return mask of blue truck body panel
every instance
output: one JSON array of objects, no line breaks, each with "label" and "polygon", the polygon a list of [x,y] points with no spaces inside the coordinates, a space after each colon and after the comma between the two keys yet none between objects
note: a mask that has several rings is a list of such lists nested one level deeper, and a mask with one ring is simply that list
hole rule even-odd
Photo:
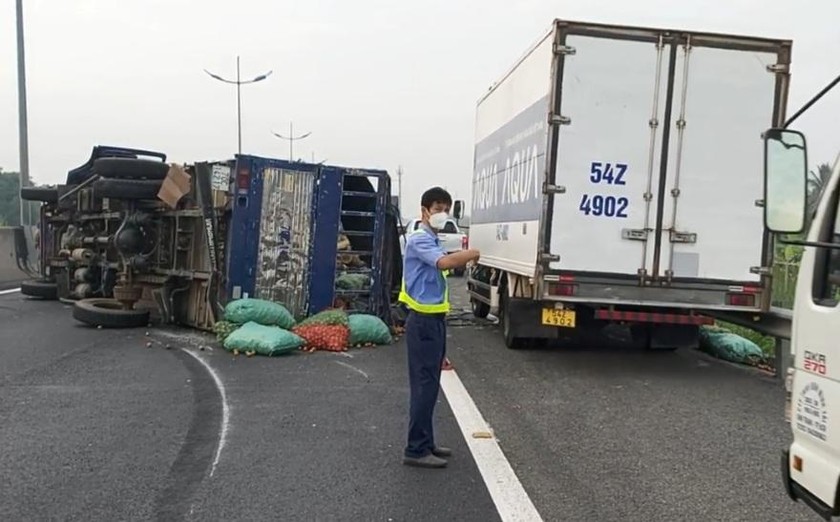
[{"label": "blue truck body panel", "polygon": [[[382,279],[392,271],[383,271],[385,242],[384,233],[390,198],[390,179],[385,171],[356,169],[240,155],[237,160],[229,235],[227,266],[227,296],[233,299],[248,296],[281,302],[300,318],[332,307],[341,306],[351,311],[368,312],[390,321],[390,282]],[[339,250],[339,241],[344,236],[352,246],[346,250]],[[347,288],[348,276],[363,285],[359,288]]]}]

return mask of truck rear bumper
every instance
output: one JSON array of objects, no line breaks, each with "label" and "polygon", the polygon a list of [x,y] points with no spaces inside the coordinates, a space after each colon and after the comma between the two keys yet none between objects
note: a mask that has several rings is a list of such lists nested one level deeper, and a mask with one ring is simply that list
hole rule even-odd
[{"label": "truck rear bumper", "polygon": [[840,509],[836,508],[832,508],[818,498],[791,478],[790,467],[790,458],[788,450],[783,450],[781,457],[781,467],[784,486],[787,493],[793,501],[801,501],[807,505],[819,515],[826,520],[831,520],[832,516],[836,516],[840,515]]},{"label": "truck rear bumper", "polygon": [[633,309],[640,308],[682,309],[728,311],[743,313],[760,313],[765,291],[756,284],[713,282],[675,282],[669,285],[640,285],[638,280],[601,277],[558,277],[546,276],[542,296],[544,300],[591,305],[628,307]]}]

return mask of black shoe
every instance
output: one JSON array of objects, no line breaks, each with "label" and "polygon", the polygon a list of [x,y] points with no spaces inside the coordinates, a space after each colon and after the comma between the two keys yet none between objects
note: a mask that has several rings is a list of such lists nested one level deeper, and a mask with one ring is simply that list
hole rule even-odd
[{"label": "black shoe", "polygon": [[450,448],[442,447],[437,446],[432,451],[433,455],[440,458],[446,458],[451,457],[453,453]]},{"label": "black shoe", "polygon": [[433,468],[437,469],[446,467],[448,463],[447,461],[432,454],[430,454],[420,458],[408,457],[404,457],[403,464],[407,466],[422,468]]}]

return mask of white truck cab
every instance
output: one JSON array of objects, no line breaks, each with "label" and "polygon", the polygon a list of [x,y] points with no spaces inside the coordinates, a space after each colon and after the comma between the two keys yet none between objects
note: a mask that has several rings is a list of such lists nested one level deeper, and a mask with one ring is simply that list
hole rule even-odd
[{"label": "white truck cab", "polygon": [[789,238],[781,241],[804,247],[798,279],[793,318],[791,346],[792,361],[786,377],[787,398],[786,413],[789,417],[794,442],[782,453],[782,471],[785,488],[792,499],[806,503],[826,520],[840,515],[840,377],[840,157],[836,162],[831,176],[822,193],[816,211],[811,206],[812,218],[806,240],[802,235],[808,221],[807,158],[805,137],[801,133],[785,129],[772,129],[765,134],[765,219],[768,229]]}]

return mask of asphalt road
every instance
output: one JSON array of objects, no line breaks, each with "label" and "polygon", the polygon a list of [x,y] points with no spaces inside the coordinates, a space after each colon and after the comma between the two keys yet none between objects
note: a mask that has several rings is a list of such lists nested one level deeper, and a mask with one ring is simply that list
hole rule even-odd
[{"label": "asphalt road", "polygon": [[[27,300],[12,293],[0,299],[0,520],[499,520],[495,507],[445,400],[439,404],[438,439],[457,451],[449,469],[440,471],[411,470],[400,465],[408,402],[403,345],[350,351],[347,356],[323,353],[269,359],[234,357],[217,349],[199,350],[208,340],[190,333],[97,330],[76,325],[65,305]],[[450,329],[449,353],[459,375],[497,437],[510,463],[544,520],[816,520],[806,508],[788,501],[779,481],[779,452],[789,437],[782,410],[783,391],[771,378],[705,358],[696,352],[646,353],[613,343],[523,351],[507,351],[493,325],[467,323]],[[215,467],[225,403],[230,421]],[[214,370],[224,386],[224,399],[207,368],[185,350],[189,350]]]}]

